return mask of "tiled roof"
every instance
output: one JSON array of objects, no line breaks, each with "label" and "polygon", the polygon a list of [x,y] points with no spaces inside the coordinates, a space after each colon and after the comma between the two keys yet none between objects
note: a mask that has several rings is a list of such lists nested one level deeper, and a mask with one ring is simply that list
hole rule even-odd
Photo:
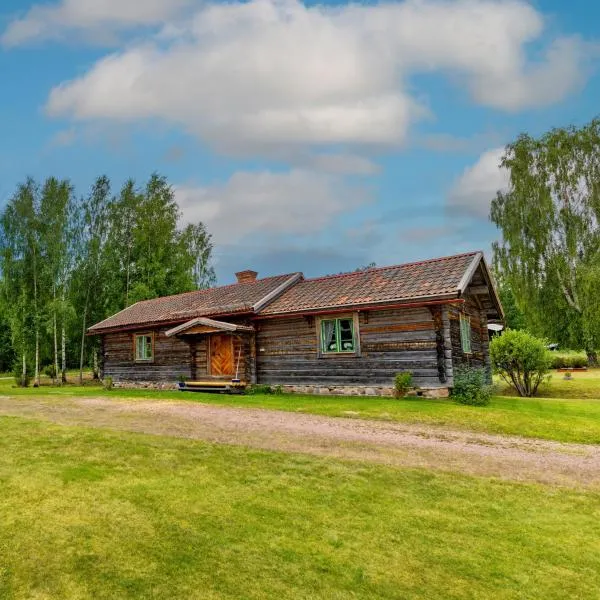
[{"label": "tiled roof", "polygon": [[[314,279],[301,279],[300,274],[290,274],[260,279],[253,282],[241,283],[140,302],[90,328],[89,333],[95,333],[122,328],[184,322],[199,317],[215,317],[243,313],[257,313],[261,316],[309,312],[323,310],[453,297],[458,297],[460,287],[483,255],[479,252],[458,255],[418,262]],[[285,288],[279,296],[281,285]]]},{"label": "tiled roof", "polygon": [[381,304],[393,302],[401,303],[420,299],[458,296],[460,284],[473,265],[476,257],[483,256],[478,252],[465,254],[413,263],[374,269],[347,274],[304,280],[291,287],[264,309],[260,311],[261,316],[323,310],[355,306]]},{"label": "tiled roof", "polygon": [[95,325],[89,329],[89,333],[101,333],[102,331],[139,325],[169,323],[188,320],[198,317],[224,315],[248,312],[252,312],[254,307],[269,295],[291,279],[296,274],[288,274],[256,280],[255,282],[240,283],[204,290],[199,290],[178,295],[143,301],[137,303],[115,315]]}]

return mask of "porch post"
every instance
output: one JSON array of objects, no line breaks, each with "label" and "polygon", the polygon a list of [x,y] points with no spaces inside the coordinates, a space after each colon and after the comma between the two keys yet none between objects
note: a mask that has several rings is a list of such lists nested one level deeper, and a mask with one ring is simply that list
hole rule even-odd
[{"label": "porch post", "polygon": [[256,341],[256,333],[252,333],[249,337],[250,354],[249,361],[249,367],[250,375],[249,380],[252,385],[255,385],[257,382],[257,364]]}]

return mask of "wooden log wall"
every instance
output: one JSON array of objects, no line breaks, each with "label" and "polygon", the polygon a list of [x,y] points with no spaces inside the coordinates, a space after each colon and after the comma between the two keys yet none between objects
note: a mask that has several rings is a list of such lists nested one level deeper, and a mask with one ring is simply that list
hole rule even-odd
[{"label": "wooden log wall", "polygon": [[[257,383],[291,385],[320,385],[327,386],[356,385],[379,385],[393,386],[395,376],[398,372],[411,371],[417,386],[424,387],[446,387],[447,383],[440,381],[440,375],[443,370],[448,377],[448,351],[445,346],[449,341],[449,337],[443,330],[441,339],[432,312],[428,308],[394,309],[373,311],[359,314],[360,356],[331,355],[320,358],[318,354],[317,318],[295,317],[257,321]],[[441,351],[445,360],[441,367],[438,358]],[[443,313],[440,321],[443,327]]]},{"label": "wooden log wall", "polygon": [[[102,341],[102,360],[103,376],[112,377],[115,382],[162,382],[177,381],[182,377],[188,380],[199,380],[211,378],[209,367],[209,335],[199,335],[166,337],[165,333],[169,328],[154,329],[154,362],[135,362],[134,357],[134,336],[152,332],[148,329],[132,332],[125,332],[106,334]],[[241,380],[256,382],[256,362],[253,356],[253,348],[254,334],[233,335],[234,374],[238,358],[238,354],[241,348],[239,375]]]},{"label": "wooden log wall", "polygon": [[191,350],[189,344],[175,337],[167,338],[165,334],[166,328],[154,330],[154,362],[136,362],[134,355],[134,334],[149,333],[149,329],[138,332],[124,332],[105,334],[103,342],[103,362],[104,376],[112,377],[115,382],[126,381],[161,382],[176,381],[181,377],[190,378],[192,369],[191,360]]},{"label": "wooden log wall", "polygon": [[[452,363],[454,371],[462,366],[467,366],[485,368],[488,374],[488,379],[491,383],[491,371],[489,353],[489,336],[487,318],[484,310],[480,309],[475,300],[467,296],[462,307],[448,307],[448,314],[452,353]],[[468,316],[471,321],[471,344],[472,354],[463,354],[460,332],[460,318],[461,314]]]}]

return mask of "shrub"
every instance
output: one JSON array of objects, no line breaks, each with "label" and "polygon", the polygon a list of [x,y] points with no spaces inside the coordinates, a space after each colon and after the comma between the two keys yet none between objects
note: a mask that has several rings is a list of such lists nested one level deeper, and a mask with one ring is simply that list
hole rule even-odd
[{"label": "shrub", "polygon": [[460,404],[475,406],[485,406],[489,404],[492,396],[492,386],[488,384],[488,376],[484,368],[464,367],[459,367],[454,374],[454,383],[452,393],[452,397]]},{"label": "shrub", "polygon": [[396,374],[394,384],[396,397],[404,397],[409,390],[413,387],[413,376],[411,372],[402,372]]},{"label": "shrub", "polygon": [[588,359],[586,354],[584,353],[576,353],[578,354],[574,354],[572,361],[573,365],[573,368],[583,368],[588,366]]},{"label": "shrub", "polygon": [[25,388],[29,387],[31,378],[29,373],[23,374],[22,371],[22,365],[17,362],[14,367],[13,373],[14,377],[15,383],[18,387],[22,387]]},{"label": "shrub", "polygon": [[246,394],[253,395],[270,395],[274,393],[273,389],[270,385],[264,384],[255,384],[250,386],[246,390]]},{"label": "shrub", "polygon": [[577,368],[588,367],[588,359],[586,353],[582,352],[577,352],[565,351],[563,352],[550,352],[551,360],[551,369]]},{"label": "shrub", "polygon": [[113,388],[113,381],[112,377],[108,376],[103,379],[102,383],[105,390],[112,390]]},{"label": "shrub", "polygon": [[546,348],[546,342],[524,331],[507,330],[504,334],[493,339],[490,345],[490,352],[493,369],[509,384],[513,386],[521,397],[531,397],[535,395],[540,384],[544,379],[552,364],[552,355]]},{"label": "shrub", "polygon": [[44,368],[44,374],[50,378],[53,379],[57,378],[56,377],[56,370],[55,365],[51,364]]}]

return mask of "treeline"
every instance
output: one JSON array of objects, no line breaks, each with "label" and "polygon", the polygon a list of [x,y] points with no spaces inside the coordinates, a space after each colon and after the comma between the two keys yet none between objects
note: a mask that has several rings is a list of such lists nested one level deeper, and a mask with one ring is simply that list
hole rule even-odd
[{"label": "treeline", "polygon": [[0,371],[14,370],[24,385],[32,375],[37,385],[44,368],[57,382],[65,382],[67,369],[78,365],[81,379],[84,367],[97,365],[97,341],[85,335],[88,327],[138,301],[208,287],[215,283],[215,274],[211,265],[212,247],[211,237],[202,223],[180,227],[181,212],[166,178],[154,174],[142,189],[133,180],[127,181],[116,195],[112,192],[110,180],[106,176],[98,177],[87,196],[78,197],[71,182],[51,177],[40,185],[31,178],[20,185],[0,215]]}]

